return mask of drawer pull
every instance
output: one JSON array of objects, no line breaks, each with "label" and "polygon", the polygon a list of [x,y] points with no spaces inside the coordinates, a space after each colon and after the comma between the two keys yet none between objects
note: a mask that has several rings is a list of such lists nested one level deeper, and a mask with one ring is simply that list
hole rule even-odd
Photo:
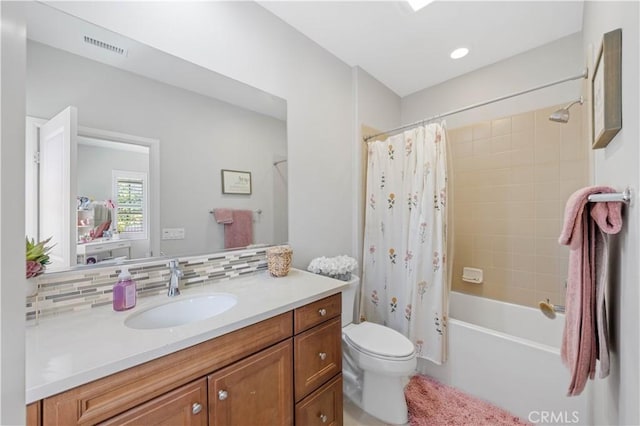
[{"label": "drawer pull", "polygon": [[321,413],[320,412],[319,417],[322,422],[322,423],[326,423],[328,419],[329,418],[325,415]]},{"label": "drawer pull", "polygon": [[325,316],[327,313],[326,309],[322,308],[323,309],[319,309],[318,312],[320,316]]},{"label": "drawer pull", "polygon": [[219,390],[218,392],[218,396],[219,400],[226,400],[228,396],[228,395],[227,391],[223,390]]},{"label": "drawer pull", "polygon": [[202,410],[202,405],[198,403],[193,403],[192,408],[192,413],[195,415],[201,412]]},{"label": "drawer pull", "polygon": [[317,355],[321,358],[320,359],[324,361],[326,359],[327,355],[327,353],[323,352],[321,352]]}]

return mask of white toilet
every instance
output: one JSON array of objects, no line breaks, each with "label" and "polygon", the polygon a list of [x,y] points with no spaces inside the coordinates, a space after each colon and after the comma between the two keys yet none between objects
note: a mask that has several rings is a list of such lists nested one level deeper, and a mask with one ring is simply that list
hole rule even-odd
[{"label": "white toilet", "polygon": [[354,319],[358,312],[357,299],[360,281],[358,277],[354,277],[349,283],[349,287],[342,292],[342,338],[344,395],[369,414],[385,422],[395,424],[404,424],[408,422],[407,407],[403,391],[409,376],[413,374],[417,365],[416,353],[412,342],[400,333],[390,328],[370,322],[355,324]]}]

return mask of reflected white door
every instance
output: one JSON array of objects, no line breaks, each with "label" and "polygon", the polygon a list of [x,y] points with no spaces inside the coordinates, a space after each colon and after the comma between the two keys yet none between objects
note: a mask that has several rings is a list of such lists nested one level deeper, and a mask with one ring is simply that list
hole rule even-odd
[{"label": "reflected white door", "polygon": [[50,269],[66,268],[76,264],[76,243],[77,239],[76,216],[76,201],[77,183],[75,177],[77,154],[77,108],[70,106],[41,126],[39,138],[39,240],[52,237],[52,241],[55,245],[50,253],[51,261]]}]

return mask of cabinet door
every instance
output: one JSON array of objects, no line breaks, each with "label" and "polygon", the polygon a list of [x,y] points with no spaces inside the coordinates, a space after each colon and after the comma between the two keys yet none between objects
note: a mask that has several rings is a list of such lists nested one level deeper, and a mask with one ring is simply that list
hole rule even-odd
[{"label": "cabinet door", "polygon": [[208,424],[207,395],[207,384],[205,378],[188,384],[123,413],[104,422],[100,425],[139,425],[172,426],[178,425],[189,426],[204,426]]},{"label": "cabinet door", "polygon": [[236,363],[209,376],[209,410],[210,424],[218,426],[229,425],[291,425],[293,421],[292,368],[292,344],[290,339]]},{"label": "cabinet door", "polygon": [[296,405],[296,409],[295,422],[296,426],[308,426],[312,425],[325,426],[341,426],[343,422],[343,407],[342,376],[343,375],[339,374],[329,382],[313,393]]}]

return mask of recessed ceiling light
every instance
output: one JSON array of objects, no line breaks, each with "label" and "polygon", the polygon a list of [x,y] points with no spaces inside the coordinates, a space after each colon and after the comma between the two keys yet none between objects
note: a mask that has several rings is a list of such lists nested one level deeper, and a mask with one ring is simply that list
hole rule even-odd
[{"label": "recessed ceiling light", "polygon": [[435,0],[407,0],[410,5],[414,11],[415,12],[423,8]]},{"label": "recessed ceiling light", "polygon": [[450,57],[453,59],[457,59],[461,58],[465,56],[469,53],[469,49],[464,47],[460,47],[462,48],[458,48],[451,52]]}]

